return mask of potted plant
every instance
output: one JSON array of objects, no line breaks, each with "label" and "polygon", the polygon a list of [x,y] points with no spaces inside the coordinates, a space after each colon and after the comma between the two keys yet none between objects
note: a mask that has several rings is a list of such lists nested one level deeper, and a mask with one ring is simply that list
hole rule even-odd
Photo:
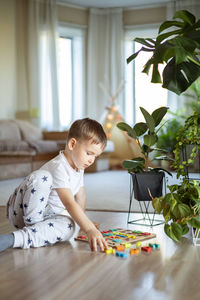
[{"label": "potted plant", "polygon": [[[127,59],[128,63],[137,57],[141,51],[153,52],[152,56],[146,63],[142,71],[148,75],[151,65],[153,68],[151,83],[162,83],[162,87],[174,92],[179,95],[190,87],[200,75],[200,62],[199,58],[200,48],[200,20],[196,21],[195,16],[186,10],[176,11],[172,21],[167,21],[161,24],[158,35],[155,39],[148,38],[144,39],[136,37],[135,41],[143,44],[142,48]],[[200,189],[199,182],[189,179],[186,171],[188,166],[193,163],[200,145],[199,126],[200,128],[200,114],[197,112],[186,120],[185,125],[178,135],[178,138],[175,150],[175,156],[174,167],[177,172],[177,178],[182,174],[183,178],[180,184],[168,186],[169,192],[165,196],[155,197],[151,195],[153,206],[158,213],[162,213],[165,219],[165,231],[167,235],[175,241],[179,241],[183,235],[188,232],[188,225],[191,225],[194,230],[194,234],[195,240],[200,230]],[[188,160],[181,159],[181,152],[185,144],[190,142],[194,147]],[[158,64],[166,64],[161,77],[158,69]],[[173,31],[169,31],[170,27],[173,27]],[[163,33],[164,30],[168,30],[167,32]]]},{"label": "potted plant", "polygon": [[[164,230],[169,237],[178,242],[181,238],[184,235],[189,231],[189,227],[192,227],[193,239],[195,244],[200,241],[199,237],[200,229],[200,187],[199,180],[194,180],[189,177],[189,168],[194,165],[197,155],[200,150],[200,113],[196,110],[192,115],[187,118],[183,127],[178,131],[176,139],[177,139],[174,151],[174,158],[173,167],[177,174],[177,178],[181,178],[180,184],[177,184],[168,186],[170,192],[163,196],[155,198],[152,197],[152,203],[155,210],[159,213],[163,214],[165,221]],[[184,155],[182,154],[187,152],[188,145],[191,148],[189,153]]]},{"label": "potted plant", "polygon": [[152,198],[152,203],[154,208],[159,214],[163,214],[165,220],[165,224],[164,229],[166,234],[172,239],[177,242],[179,242],[182,236],[186,234],[189,230],[189,224],[194,230],[194,236],[198,237],[200,226],[200,214],[199,216],[200,208],[200,187],[198,182],[194,180],[190,181],[184,178],[181,183],[169,186],[169,193],[163,196],[156,198]]},{"label": "potted plant", "polygon": [[[171,173],[166,170],[162,168],[156,167],[152,167],[152,161],[150,158],[150,153],[155,150],[164,152],[166,150],[162,149],[154,148],[154,146],[157,142],[158,138],[158,132],[161,127],[157,128],[163,118],[167,112],[168,108],[166,107],[161,107],[155,110],[150,115],[143,107],[139,107],[144,117],[145,122],[141,122],[137,123],[132,127],[126,123],[122,122],[118,123],[117,126],[120,130],[125,131],[131,138],[135,139],[141,151],[141,156],[134,158],[130,160],[125,160],[122,164],[124,168],[128,170],[132,177],[134,189],[134,197],[139,201],[151,201],[151,196],[158,197],[162,195],[163,179],[164,175],[164,171],[171,175]],[[155,160],[158,159],[166,160],[170,159],[166,156],[157,156],[159,157],[154,157]]]}]

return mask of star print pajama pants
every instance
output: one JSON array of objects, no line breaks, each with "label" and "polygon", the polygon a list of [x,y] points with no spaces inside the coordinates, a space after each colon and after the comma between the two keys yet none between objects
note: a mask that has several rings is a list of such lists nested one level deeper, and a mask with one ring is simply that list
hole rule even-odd
[{"label": "star print pajama pants", "polygon": [[14,248],[19,247],[26,249],[32,247],[39,247],[53,244],[57,242],[69,240],[73,235],[75,228],[74,222],[70,217],[47,212],[49,195],[51,191],[52,181],[52,177],[50,173],[44,170],[37,170],[32,173],[24,179],[24,180],[10,197],[7,206],[7,212],[10,223],[19,229],[13,232],[14,236]]}]

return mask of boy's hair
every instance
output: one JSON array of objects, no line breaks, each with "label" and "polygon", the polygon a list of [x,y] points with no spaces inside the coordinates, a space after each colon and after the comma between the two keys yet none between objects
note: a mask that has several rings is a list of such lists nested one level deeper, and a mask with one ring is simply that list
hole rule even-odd
[{"label": "boy's hair", "polygon": [[103,147],[105,147],[107,143],[107,138],[105,133],[101,124],[95,120],[88,118],[84,118],[82,119],[76,120],[71,126],[68,133],[67,142],[72,138],[74,138],[79,141],[90,140],[92,139],[92,143],[97,144],[102,144]]}]

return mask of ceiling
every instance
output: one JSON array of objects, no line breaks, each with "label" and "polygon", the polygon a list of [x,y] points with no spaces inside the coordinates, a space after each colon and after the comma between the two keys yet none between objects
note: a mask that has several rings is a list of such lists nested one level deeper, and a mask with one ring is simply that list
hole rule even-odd
[{"label": "ceiling", "polygon": [[57,2],[72,5],[79,6],[87,8],[91,7],[100,8],[107,8],[120,7],[124,8],[133,7],[145,6],[163,4],[170,2],[170,0],[57,0]]}]

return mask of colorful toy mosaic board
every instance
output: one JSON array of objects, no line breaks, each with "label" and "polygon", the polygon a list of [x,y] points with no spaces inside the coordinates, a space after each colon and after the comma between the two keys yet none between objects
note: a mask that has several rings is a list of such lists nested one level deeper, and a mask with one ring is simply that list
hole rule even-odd
[{"label": "colorful toy mosaic board", "polygon": [[[127,243],[134,244],[138,242],[138,241],[142,241],[154,238],[156,237],[156,234],[146,232],[136,231],[118,228],[114,229],[111,229],[107,231],[101,231],[102,235],[103,235],[107,242],[108,246],[113,247],[114,247],[124,244],[122,243]],[[86,235],[80,235],[75,238],[74,239],[78,241],[88,242],[88,239]]]}]

